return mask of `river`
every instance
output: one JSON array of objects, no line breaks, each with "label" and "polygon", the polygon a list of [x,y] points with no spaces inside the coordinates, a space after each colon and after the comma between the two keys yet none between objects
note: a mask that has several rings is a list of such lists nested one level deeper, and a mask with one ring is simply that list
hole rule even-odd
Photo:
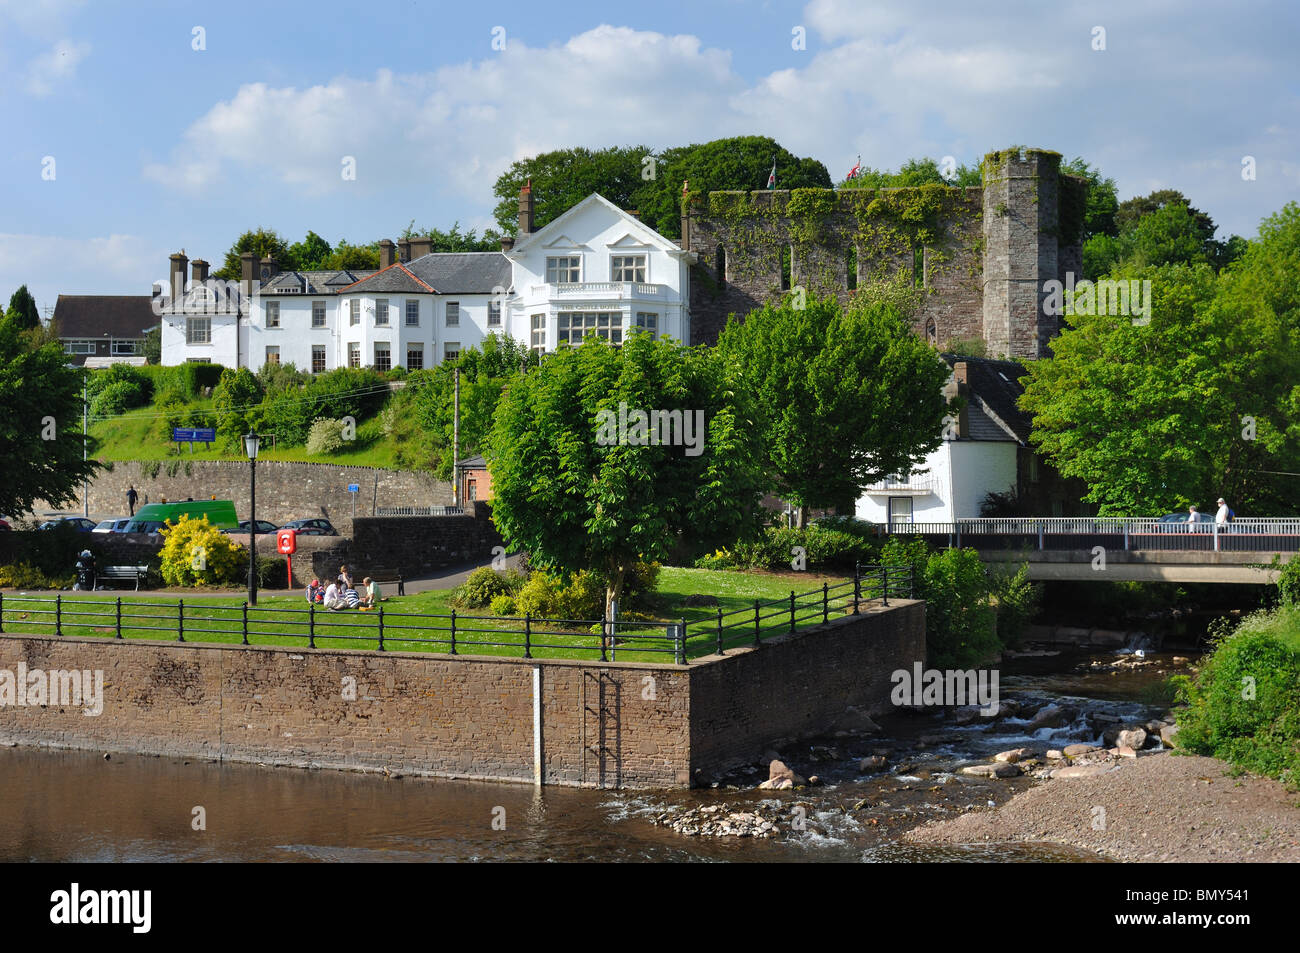
[{"label": "river", "polygon": [[[958,767],[1028,741],[1052,747],[1094,739],[1098,717],[1141,722],[1165,710],[1144,701],[1158,676],[1155,667],[1130,673],[1080,673],[1076,667],[1093,659],[1114,662],[1113,654],[1065,654],[1007,660],[1001,664],[1001,695],[1031,708],[1054,702],[1067,703],[1079,713],[1066,725],[1028,736],[1021,718],[959,726],[933,713],[899,715],[881,722],[885,733],[871,738],[827,739],[823,747],[789,746],[780,752],[802,775],[818,774],[824,785],[785,793],[752,790],[766,774],[755,773],[744,788],[657,792],[621,792],[382,776],[128,755],[22,748],[0,748],[0,861],[95,862],[170,861],[602,861],[742,861],[797,862],[1096,860],[1080,850],[1046,844],[921,847],[899,843],[899,834],[922,821],[990,807],[1037,782],[1027,778],[999,780],[961,776]],[[766,839],[689,837],[651,822],[660,815],[703,805],[751,806],[764,801],[790,811],[798,804],[807,816],[806,827]],[[883,751],[888,769],[864,773],[858,760]]]}]

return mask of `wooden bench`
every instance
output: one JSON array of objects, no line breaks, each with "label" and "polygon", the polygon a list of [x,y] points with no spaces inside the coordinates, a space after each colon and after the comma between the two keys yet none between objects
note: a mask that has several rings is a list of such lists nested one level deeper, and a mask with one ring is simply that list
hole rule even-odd
[{"label": "wooden bench", "polygon": [[385,575],[376,573],[369,576],[373,581],[382,587],[396,586],[396,596],[405,596],[404,584],[404,580],[401,573],[389,573]]},{"label": "wooden bench", "polygon": [[123,581],[135,580],[135,590],[138,591],[142,582],[146,581],[148,573],[148,565],[110,565],[98,570],[96,574],[96,582]]}]

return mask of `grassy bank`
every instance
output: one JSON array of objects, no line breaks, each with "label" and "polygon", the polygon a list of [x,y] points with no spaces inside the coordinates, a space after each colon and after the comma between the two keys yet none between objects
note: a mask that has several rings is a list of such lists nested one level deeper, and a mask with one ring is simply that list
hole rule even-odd
[{"label": "grassy bank", "polygon": [[[617,660],[673,662],[666,624],[686,620],[688,658],[709,654],[716,648],[716,614],[753,609],[754,602],[785,600],[781,606],[762,609],[765,638],[789,630],[787,604],[791,591],[803,593],[844,582],[846,578],[800,573],[747,573],[664,567],[657,590],[646,599],[645,614],[652,620],[620,628]],[[120,594],[124,638],[177,640],[179,628],[177,600],[184,599],[184,640],[240,644],[244,636],[245,617],[243,596],[180,590],[172,597],[142,597]],[[383,604],[385,650],[448,652],[452,611],[450,590],[433,590],[403,597],[390,596]],[[300,594],[264,594],[246,616],[249,644],[307,647],[308,609]],[[463,654],[522,657],[525,639],[523,618],[496,618],[485,612],[456,612],[457,652]],[[314,614],[316,647],[375,650],[381,616],[376,612],[317,610]],[[65,636],[112,637],[116,630],[117,595],[99,592],[65,595],[60,627]],[[533,658],[599,658],[599,637],[584,629],[549,624],[534,626],[530,641]],[[4,597],[3,624],[5,634],[52,634],[54,617],[53,594],[41,593],[38,602],[17,594]],[[752,641],[752,616],[727,618],[728,636],[736,644]],[[812,615],[796,624],[801,629],[821,622],[819,597],[799,601],[797,616]],[[692,595],[716,596],[718,607],[686,605]],[[503,643],[492,646],[466,644],[466,640]],[[832,619],[844,612],[832,609]]]}]

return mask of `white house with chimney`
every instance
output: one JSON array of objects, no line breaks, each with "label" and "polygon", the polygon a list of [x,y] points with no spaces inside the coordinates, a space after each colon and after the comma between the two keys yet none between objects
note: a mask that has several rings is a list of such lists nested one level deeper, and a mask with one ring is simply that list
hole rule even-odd
[{"label": "white house with chimney", "polygon": [[501,252],[433,253],[428,238],[380,242],[380,269],[363,271],[280,271],[276,262],[247,253],[241,257],[241,280],[231,285],[209,280],[207,263],[197,259],[187,283],[185,254],[172,255],[169,287],[155,289],[154,303],[162,323],[162,364],[202,361],[257,370],[268,362],[294,363],[299,369],[320,372],[344,366],[428,368],[482,342],[489,333],[507,335],[537,351],[551,351],[564,344],[578,344],[588,333],[618,345],[634,328],[690,344],[689,269],[692,256],[629,213],[594,193],[542,228],[534,231],[532,189],[526,185],[520,194],[518,235],[503,240]]}]

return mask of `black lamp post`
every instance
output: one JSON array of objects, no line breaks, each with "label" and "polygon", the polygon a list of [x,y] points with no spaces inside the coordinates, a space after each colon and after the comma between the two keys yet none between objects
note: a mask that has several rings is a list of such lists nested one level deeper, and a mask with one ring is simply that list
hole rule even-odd
[{"label": "black lamp post", "polygon": [[255,606],[257,602],[256,547],[256,519],[255,514],[256,460],[260,445],[261,437],[254,431],[244,436],[244,447],[250,462],[250,547],[248,582],[248,604]]}]

